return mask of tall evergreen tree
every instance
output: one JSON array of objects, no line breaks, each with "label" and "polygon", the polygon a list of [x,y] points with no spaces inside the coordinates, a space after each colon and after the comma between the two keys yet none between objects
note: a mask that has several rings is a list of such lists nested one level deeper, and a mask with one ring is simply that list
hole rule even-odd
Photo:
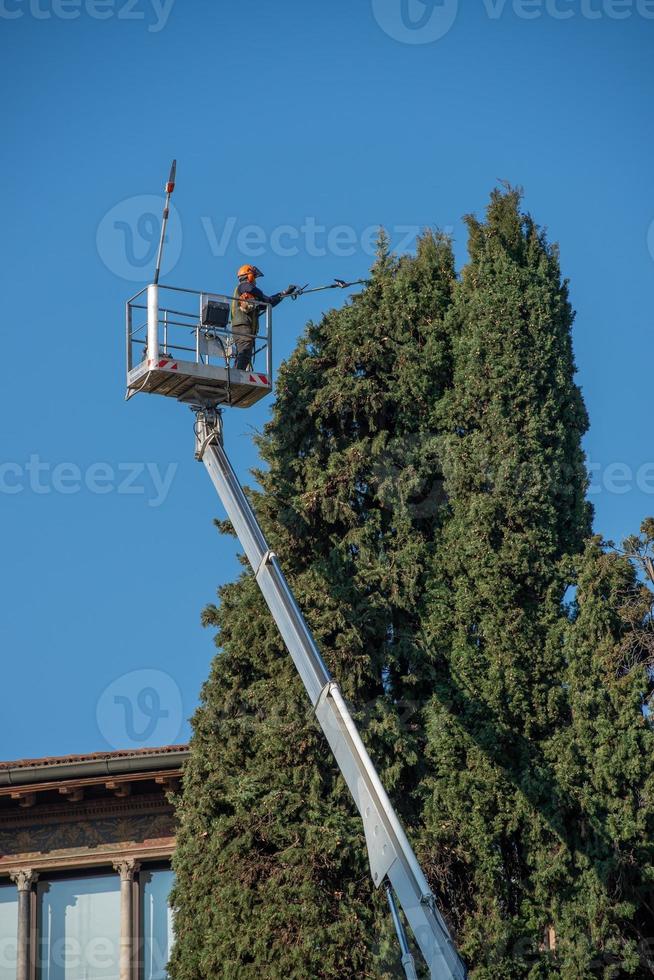
[{"label": "tall evergreen tree", "polygon": [[453,338],[453,385],[443,404],[443,466],[450,511],[442,546],[435,558],[429,598],[430,614],[424,641],[434,665],[434,696],[425,715],[431,773],[425,784],[424,860],[433,885],[456,919],[463,954],[474,967],[473,977],[490,979],[550,976],[547,954],[540,949],[548,922],[541,895],[548,890],[551,854],[562,828],[557,806],[553,806],[551,774],[543,749],[561,719],[563,657],[560,632],[564,556],[579,552],[590,529],[590,512],[585,500],[586,476],[581,442],[588,420],[576,382],[571,339],[572,314],[556,251],[529,217],[521,213],[519,192],[509,189],[493,192],[485,223],[468,217],[470,259],[458,284],[448,320]]},{"label": "tall evergreen tree", "polygon": [[[383,239],[370,284],[350,304],[309,326],[295,353],[280,370],[272,419],[258,443],[267,470],[256,473],[261,489],[251,495],[255,509],[331,669],[353,706],[365,739],[388,788],[409,824],[417,819],[413,791],[419,782],[423,755],[420,729],[406,711],[431,689],[430,667],[417,643],[425,586],[441,521],[442,495],[438,457],[438,405],[451,380],[451,353],[445,321],[455,280],[452,247],[442,236],[425,233],[414,258],[391,259]],[[372,894],[361,824],[308,707],[308,703],[250,571],[220,590],[220,604],[205,611],[205,623],[217,627],[218,652],[193,721],[191,754],[178,807],[180,830],[175,866],[176,943],[170,968],[174,980],[213,980],[217,977],[381,977],[395,975],[397,958],[383,901]]]},{"label": "tall evergreen tree", "polygon": [[[634,577],[632,559],[654,580],[654,521],[616,557],[591,538],[581,438],[588,422],[575,376],[570,334],[573,317],[556,250],[521,208],[518,191],[495,191],[484,222],[468,218],[470,261],[456,283],[450,244],[438,235],[423,235],[415,258],[392,260],[383,241],[370,284],[353,303],[311,325],[279,376],[273,417],[258,444],[266,464],[252,501],[335,676],[355,708],[366,742],[409,829],[422,828],[421,853],[426,872],[452,921],[475,980],[651,976],[654,970],[652,863],[654,733],[641,708],[653,689],[652,594]],[[173,980],[202,980],[219,976],[376,977],[399,975],[386,909],[371,893],[361,826],[251,574],[246,572],[204,613],[220,647],[194,720],[191,758],[178,807],[181,823],[176,869],[177,940],[171,966]],[[569,610],[563,596],[571,584],[577,593]]]}]

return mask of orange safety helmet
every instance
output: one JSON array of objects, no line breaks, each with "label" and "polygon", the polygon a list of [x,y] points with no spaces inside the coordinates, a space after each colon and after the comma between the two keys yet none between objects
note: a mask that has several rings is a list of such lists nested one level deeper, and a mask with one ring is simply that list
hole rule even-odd
[{"label": "orange safety helmet", "polygon": [[245,264],[238,269],[237,276],[239,280],[244,279],[251,283],[255,281],[257,277],[262,277],[263,273],[255,265]]}]

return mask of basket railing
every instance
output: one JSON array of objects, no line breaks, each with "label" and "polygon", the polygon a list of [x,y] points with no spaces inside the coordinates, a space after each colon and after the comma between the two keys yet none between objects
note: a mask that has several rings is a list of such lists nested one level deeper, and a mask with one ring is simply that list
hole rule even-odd
[{"label": "basket railing", "polygon": [[240,325],[236,331],[232,330],[231,316],[233,296],[204,290],[195,290],[172,286],[150,284],[128,299],[126,306],[126,349],[128,373],[145,359],[151,364],[162,358],[172,357],[179,361],[224,368],[233,367],[236,354],[236,341],[245,342],[254,341],[251,367],[271,378],[272,374],[272,309],[270,304],[256,302],[259,312],[257,334],[247,334]]}]

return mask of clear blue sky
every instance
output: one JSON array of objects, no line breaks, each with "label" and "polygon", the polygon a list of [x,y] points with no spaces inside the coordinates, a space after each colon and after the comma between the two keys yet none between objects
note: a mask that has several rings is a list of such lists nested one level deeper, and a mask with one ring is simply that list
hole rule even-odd
[{"label": "clear blue sky", "polygon": [[[419,225],[452,228],[460,265],[466,256],[462,214],[482,210],[497,178],[525,186],[525,206],[561,245],[563,270],[571,280],[579,377],[593,423],[586,445],[593,471],[597,530],[619,539],[654,511],[654,448],[651,437],[652,286],[654,282],[654,140],[652,136],[654,5],[650,0],[533,0],[526,2],[429,0],[333,0],[329,3],[172,0],[0,0],[0,72],[3,84],[2,223],[3,396],[0,505],[2,514],[2,720],[0,758],[105,750],[182,739],[214,650],[211,633],[200,628],[200,610],[238,570],[234,545],[212,530],[220,506],[203,468],[194,462],[189,410],[154,396],[124,403],[123,302],[151,275],[150,228],[141,195],[160,195],[171,157],[180,161],[175,202],[180,227],[170,241],[168,283],[219,290],[232,284],[235,267],[249,257],[265,268],[267,288],[365,275],[370,262],[367,241],[370,225],[385,224],[397,246]],[[266,401],[250,412],[232,412],[226,441],[243,478],[256,458],[249,438],[270,411]],[[276,359],[290,352],[308,316],[317,316],[334,294],[285,304],[277,314]],[[258,226],[262,252],[252,257],[248,225]],[[153,479],[173,476],[168,492],[157,492]],[[133,466],[146,467],[125,490]]]}]

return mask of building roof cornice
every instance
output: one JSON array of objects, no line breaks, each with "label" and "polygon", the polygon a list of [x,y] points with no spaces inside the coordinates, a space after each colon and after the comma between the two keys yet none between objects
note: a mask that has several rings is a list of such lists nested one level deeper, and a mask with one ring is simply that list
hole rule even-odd
[{"label": "building roof cornice", "polygon": [[21,785],[98,776],[111,776],[137,772],[159,771],[170,769],[180,769],[190,754],[188,745],[174,745],[155,748],[151,748],[34,759],[19,760],[12,762],[0,762],[0,786],[17,786]]}]

